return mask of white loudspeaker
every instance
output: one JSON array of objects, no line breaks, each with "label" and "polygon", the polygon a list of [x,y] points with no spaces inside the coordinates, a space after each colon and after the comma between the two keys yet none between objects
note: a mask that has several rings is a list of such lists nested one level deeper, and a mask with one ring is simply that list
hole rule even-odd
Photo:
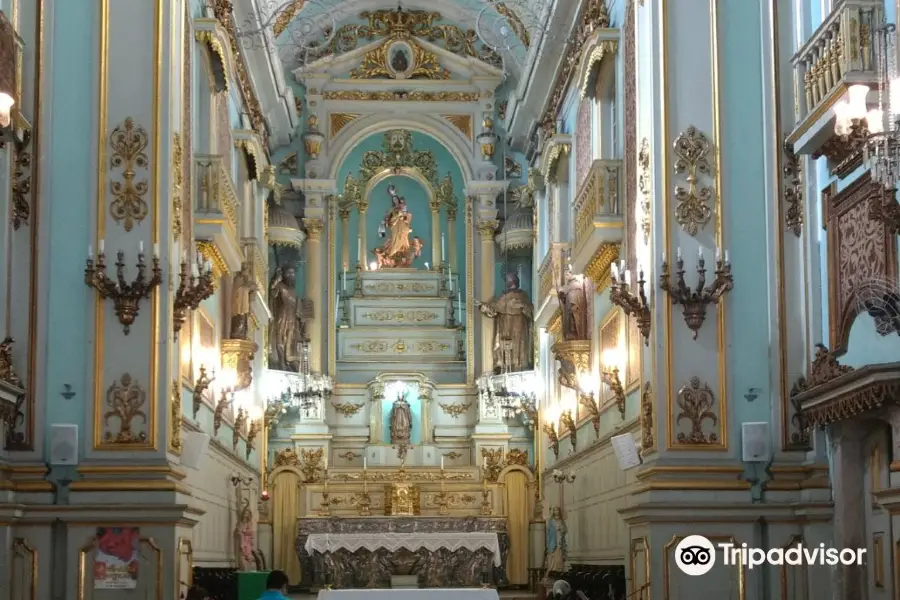
[{"label": "white loudspeaker", "polygon": [[202,432],[185,432],[182,446],[181,465],[195,469],[199,469],[205,458],[210,439],[210,436]]},{"label": "white loudspeaker", "polygon": [[50,465],[78,465],[78,425],[72,424],[52,424],[50,432]]},{"label": "white loudspeaker", "polygon": [[742,457],[744,462],[767,462],[771,457],[771,442],[769,430],[769,423],[765,422],[747,422],[742,424]]},{"label": "white loudspeaker", "polygon": [[610,441],[618,461],[620,470],[624,471],[637,466],[641,465],[641,460],[635,440],[632,434],[628,433],[612,437]]}]

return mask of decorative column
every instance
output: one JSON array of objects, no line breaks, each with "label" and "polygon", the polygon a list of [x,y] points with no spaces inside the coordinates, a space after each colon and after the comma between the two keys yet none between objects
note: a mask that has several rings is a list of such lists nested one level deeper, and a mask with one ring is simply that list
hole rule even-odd
[{"label": "decorative column", "polygon": [[444,258],[441,253],[441,237],[442,233],[440,227],[440,209],[441,203],[437,200],[433,200],[430,204],[432,219],[432,253],[433,269],[440,269],[443,265]]},{"label": "decorative column", "polygon": [[449,266],[453,272],[458,272],[455,227],[456,223],[457,211],[457,207],[447,207],[447,217],[448,221],[447,228],[448,254]]},{"label": "decorative column", "polygon": [[364,199],[360,199],[356,202],[358,213],[358,245],[357,260],[364,270],[367,268],[367,255],[366,224],[366,218],[368,206],[368,202]]},{"label": "decorative column", "polygon": [[[480,278],[480,284],[479,288],[485,300],[493,296],[495,277],[495,262],[494,235],[500,221],[492,219],[477,221],[477,227],[481,241],[480,255],[481,259]],[[493,369],[493,324],[487,316],[480,314],[481,348],[481,373],[490,373]]]},{"label": "decorative column", "polygon": [[[846,422],[832,425],[828,431],[829,443],[832,453],[832,484],[834,508],[833,527],[834,535],[833,546],[837,548],[867,548],[865,521],[867,495],[863,479],[866,460],[863,449],[863,441],[867,432],[857,423]],[[866,566],[839,565],[832,572],[832,589],[838,591],[835,597],[845,600],[866,598],[867,588]]]},{"label": "decorative column", "polygon": [[324,349],[323,323],[327,318],[329,306],[322,306],[321,300],[323,296],[321,270],[321,233],[324,227],[323,219],[313,218],[304,218],[303,223],[307,233],[307,266],[306,295],[314,300],[313,309],[313,316],[308,325],[308,332],[311,342],[311,349],[309,359],[310,371],[322,372],[322,357]]},{"label": "decorative column", "polygon": [[349,232],[349,220],[350,210],[349,206],[344,206],[339,209],[339,214],[341,222],[341,262],[343,270],[350,270],[351,266],[349,262],[349,251],[350,247]]}]

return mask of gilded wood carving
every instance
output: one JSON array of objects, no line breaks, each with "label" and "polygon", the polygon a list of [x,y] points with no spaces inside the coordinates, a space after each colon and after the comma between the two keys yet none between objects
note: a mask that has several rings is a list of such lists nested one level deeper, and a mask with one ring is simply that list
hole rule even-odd
[{"label": "gilded wood carving", "polygon": [[172,383],[170,414],[171,423],[170,430],[169,451],[176,454],[180,454],[182,450],[182,441],[181,437],[182,429],[182,406],[181,385],[177,378]]},{"label": "gilded wood carving", "polygon": [[717,432],[704,432],[704,421],[709,421],[716,427],[719,419],[715,412],[716,400],[712,389],[695,376],[691,378],[690,383],[679,390],[676,401],[679,411],[674,424],[679,425],[682,420],[688,420],[690,427],[690,432],[678,432],[676,436],[676,445],[714,445],[720,441]]},{"label": "gilded wood carving", "polygon": [[[106,396],[106,402],[110,410],[104,414],[104,425],[107,429],[103,436],[106,442],[112,444],[139,444],[147,441],[147,435],[145,431],[134,431],[134,420],[139,418],[144,424],[148,424],[148,417],[144,409],[147,401],[146,392],[129,373],[124,373],[118,381],[114,381],[107,391]],[[116,419],[119,431],[115,432],[111,429],[110,419]]]},{"label": "gilded wood carving", "polygon": [[148,214],[148,205],[145,197],[149,188],[147,180],[136,181],[137,174],[136,169],[146,169],[150,166],[146,151],[149,140],[147,132],[142,126],[136,124],[132,118],[128,116],[123,124],[114,128],[109,138],[111,153],[110,163],[111,169],[121,169],[121,181],[114,180],[110,182],[110,191],[114,197],[110,205],[110,214],[115,221],[123,226],[126,232],[130,232],[136,223],[140,223]]},{"label": "gilded wood carving", "polygon": [[798,237],[801,235],[803,222],[803,187],[801,159],[794,151],[793,143],[785,142],[783,148],[784,152],[783,175],[783,196],[785,204],[784,215],[784,227]]},{"label": "gilded wood carving", "polygon": [[709,157],[713,146],[703,133],[697,130],[694,126],[690,126],[677,137],[673,145],[676,158],[673,169],[676,175],[681,175],[687,187],[682,184],[675,185],[674,194],[676,202],[675,213],[676,221],[689,235],[694,236],[709,223],[712,216],[712,204],[716,192],[712,186],[703,185],[702,176],[711,176],[714,168]]}]

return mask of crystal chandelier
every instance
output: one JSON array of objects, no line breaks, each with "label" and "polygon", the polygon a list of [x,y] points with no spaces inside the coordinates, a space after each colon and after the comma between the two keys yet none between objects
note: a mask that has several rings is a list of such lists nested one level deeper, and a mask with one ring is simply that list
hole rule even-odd
[{"label": "crystal chandelier", "polygon": [[864,167],[871,171],[871,177],[886,189],[894,189],[900,179],[900,79],[897,72],[896,49],[896,28],[894,24],[888,24],[876,30],[874,37],[874,48],[878,82],[877,86],[878,96],[876,108],[869,109],[867,100],[870,90],[869,86],[859,84],[848,87],[848,100],[836,103],[834,107],[835,119],[835,134],[845,140],[852,148],[850,156],[845,162],[856,160],[861,152]]},{"label": "crystal chandelier", "polygon": [[488,404],[498,403],[504,418],[508,420],[521,416],[525,425],[530,425],[536,417],[536,383],[533,371],[515,373],[508,373],[497,375],[484,375],[478,381],[479,394],[483,401]]},{"label": "crystal chandelier", "polygon": [[297,408],[307,413],[312,411],[319,406],[321,402],[330,397],[333,391],[333,380],[327,375],[310,371],[309,360],[309,340],[301,340],[301,355],[299,375],[290,392],[291,399],[290,403],[292,407]]}]

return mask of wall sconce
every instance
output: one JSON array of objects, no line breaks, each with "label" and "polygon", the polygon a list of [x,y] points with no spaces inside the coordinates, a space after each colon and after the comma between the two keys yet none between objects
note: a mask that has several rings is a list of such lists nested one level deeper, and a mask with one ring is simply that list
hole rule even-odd
[{"label": "wall sconce", "polygon": [[594,379],[589,373],[583,373],[579,378],[579,385],[578,396],[579,404],[587,409],[591,417],[591,421],[597,437],[599,440],[600,421],[599,400]]},{"label": "wall sconce", "polygon": [[614,262],[611,266],[612,280],[610,288],[610,299],[613,304],[621,307],[626,315],[633,316],[637,321],[638,328],[645,342],[645,346],[649,347],[649,338],[651,326],[651,318],[650,307],[645,292],[645,286],[644,272],[642,268],[638,270],[637,296],[630,290],[631,282],[631,272],[624,269],[624,260],[622,270]]},{"label": "wall sconce", "polygon": [[215,381],[215,372],[213,369],[212,378],[208,378],[205,366],[201,364],[199,368],[199,376],[194,383],[193,394],[193,418],[196,420],[199,411],[202,405],[203,398],[202,397],[203,393],[208,389],[211,383]]},{"label": "wall sconce", "polygon": [[264,414],[264,423],[265,427],[272,429],[276,428],[282,416],[287,413],[287,408],[285,403],[280,400],[269,400]]},{"label": "wall sconce", "polygon": [[612,390],[616,403],[617,407],[623,419],[625,418],[626,404],[626,395],[621,381],[619,376],[619,372],[618,368],[614,367],[608,371],[601,369],[600,375],[602,381]]},{"label": "wall sconce", "polygon": [[13,97],[6,93],[0,93],[0,148],[5,148],[6,143],[12,143],[19,147],[24,143],[26,130],[12,125],[12,111],[15,101]]},{"label": "wall sconce", "polygon": [[255,448],[254,445],[254,441],[256,437],[260,432],[262,428],[262,423],[260,419],[254,419],[250,424],[247,434],[246,445],[246,459],[249,460],[252,452]]},{"label": "wall sconce", "polygon": [[576,475],[570,471],[562,471],[554,469],[551,474],[553,479],[555,483],[561,484],[566,483],[575,483]]},{"label": "wall sconce", "polygon": [[184,324],[188,310],[196,310],[201,302],[212,295],[214,291],[214,282],[211,263],[207,261],[202,265],[203,269],[201,274],[199,258],[196,264],[191,265],[185,256],[181,264],[178,288],[175,295],[173,309],[173,322],[174,334],[178,334]]},{"label": "wall sconce", "polygon": [[247,422],[247,411],[242,407],[240,407],[235,416],[233,424],[233,436],[232,440],[233,444],[233,451],[237,452],[238,445],[242,434]]},{"label": "wall sconce", "polygon": [[577,426],[572,414],[571,410],[566,410],[561,413],[560,418],[561,422],[567,429],[569,433],[569,439],[573,453],[577,450]]},{"label": "wall sconce", "polygon": [[229,388],[223,387],[220,393],[220,398],[214,410],[214,421],[213,425],[214,429],[214,437],[216,436],[221,426],[225,409],[234,401],[234,392]]},{"label": "wall sconce", "polygon": [[705,287],[706,271],[702,246],[698,252],[698,262],[697,271],[699,276],[696,288],[692,290],[686,284],[684,278],[684,263],[680,247],[677,251],[676,270],[674,284],[670,280],[668,265],[663,254],[662,269],[660,276],[660,287],[669,294],[673,304],[681,304],[683,308],[683,316],[686,324],[693,333],[693,339],[696,339],[700,328],[705,320],[708,304],[716,304],[725,293],[733,289],[733,278],[727,249],[723,261],[719,249],[716,250],[716,262],[715,279],[710,285]]},{"label": "wall sconce", "polygon": [[549,446],[557,460],[559,456],[559,440],[555,423],[545,422],[542,427],[543,431],[548,437],[550,443]]},{"label": "wall sconce", "polygon": [[139,310],[140,299],[148,299],[151,293],[162,281],[158,249],[158,244],[154,244],[152,276],[148,281],[146,274],[146,264],[144,259],[143,242],[140,243],[137,266],[138,274],[132,283],[126,283],[124,275],[124,255],[122,251],[117,251],[116,280],[109,279],[106,272],[104,241],[100,239],[96,268],[94,262],[93,249],[89,245],[85,273],[85,284],[96,290],[103,299],[112,298],[114,303],[115,312],[127,336]]}]

